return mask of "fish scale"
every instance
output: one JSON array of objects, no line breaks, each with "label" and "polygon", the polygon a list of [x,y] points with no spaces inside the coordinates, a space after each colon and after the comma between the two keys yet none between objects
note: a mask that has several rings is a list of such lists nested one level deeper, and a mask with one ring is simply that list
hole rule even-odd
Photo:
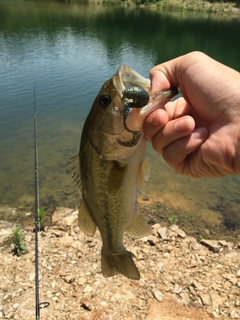
[{"label": "fish scale", "polygon": [[[94,102],[86,120],[82,131],[79,154],[73,158],[73,174],[80,190],[81,197],[78,218],[79,228],[89,236],[94,236],[97,226],[100,232],[102,240],[101,264],[102,272],[105,277],[110,277],[119,273],[131,279],[138,280],[140,276],[138,269],[133,261],[131,253],[126,250],[123,244],[123,236],[126,231],[132,238],[139,238],[150,234],[151,229],[147,222],[137,211],[137,191],[145,195],[144,183],[149,179],[149,168],[145,158],[146,140],[140,129],[135,132],[126,127],[124,112],[125,106],[122,100],[123,92],[126,88],[125,83],[127,83],[127,89],[134,98],[134,90],[131,90],[130,86],[144,89],[137,89],[137,95],[141,91],[145,97],[149,89],[149,81],[125,65],[121,65],[115,75],[104,83]],[[174,92],[170,91],[168,95],[164,95],[163,104],[172,98]]]}]

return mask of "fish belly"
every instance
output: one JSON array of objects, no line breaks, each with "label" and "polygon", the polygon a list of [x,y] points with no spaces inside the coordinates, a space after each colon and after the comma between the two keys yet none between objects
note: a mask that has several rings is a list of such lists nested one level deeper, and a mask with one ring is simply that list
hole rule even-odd
[{"label": "fish belly", "polygon": [[[101,265],[103,274],[106,278],[114,275],[120,273],[129,278],[136,280],[140,278],[139,272],[132,259],[131,253],[126,250],[123,245],[123,235],[125,231],[129,231],[129,234],[139,238],[149,233],[149,227],[146,222],[141,216],[137,214],[137,177],[139,173],[139,169],[144,157],[145,146],[142,147],[141,154],[137,149],[129,158],[119,161],[115,160],[111,161],[106,161],[100,158],[94,148],[90,148],[90,143],[83,152],[80,162],[81,168],[81,175],[83,190],[83,200],[86,204],[79,207],[86,207],[92,224],[94,224],[99,228],[103,244]],[[82,224],[87,220],[84,213],[79,213],[80,218],[79,221],[83,220]]]}]

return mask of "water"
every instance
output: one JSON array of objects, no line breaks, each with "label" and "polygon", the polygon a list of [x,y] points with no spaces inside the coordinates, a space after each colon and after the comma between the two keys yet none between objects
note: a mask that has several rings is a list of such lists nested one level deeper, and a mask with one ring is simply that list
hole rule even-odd
[{"label": "water", "polygon": [[[68,158],[78,152],[81,128],[91,105],[103,82],[114,74],[121,63],[125,63],[146,77],[151,67],[161,62],[193,50],[201,50],[216,59],[240,71],[239,51],[240,44],[237,40],[240,29],[240,19],[195,12],[161,12],[112,6],[58,3],[24,2],[20,1],[0,1],[0,164],[0,205],[9,205],[26,211],[32,209],[34,192],[33,106],[34,78],[36,82],[36,98],[38,118],[39,170],[40,184],[40,205],[50,210],[57,206],[78,206],[78,192],[72,180],[68,167]],[[183,223],[192,219],[192,228],[197,228],[202,222],[207,229],[220,224],[230,229],[234,236],[240,234],[239,191],[240,180],[238,176],[218,179],[207,179],[195,180],[178,175],[162,161],[160,157],[148,146],[147,156],[152,172],[148,187],[150,201],[144,205],[150,208],[155,202],[161,202]]]}]

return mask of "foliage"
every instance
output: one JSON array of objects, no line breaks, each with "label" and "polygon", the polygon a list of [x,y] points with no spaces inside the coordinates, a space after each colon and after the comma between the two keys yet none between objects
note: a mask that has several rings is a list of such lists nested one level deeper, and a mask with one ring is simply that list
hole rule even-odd
[{"label": "foliage", "polygon": [[23,231],[20,226],[16,226],[12,231],[12,239],[13,247],[12,251],[14,255],[21,256],[24,252],[28,252],[28,250],[25,245],[24,242],[25,235]]},{"label": "foliage", "polygon": [[142,0],[133,0],[134,2],[137,6],[142,4],[143,2],[144,4],[144,0],[142,3]]},{"label": "foliage", "polygon": [[43,208],[38,208],[37,212],[38,214],[38,218],[41,232],[43,229],[44,231],[45,225],[46,213]]},{"label": "foliage", "polygon": [[168,218],[168,222],[171,224],[175,224],[179,221],[178,220],[175,216],[172,216]]},{"label": "foliage", "polygon": [[208,0],[208,2],[215,3],[234,3],[239,4],[240,2],[240,0]]}]

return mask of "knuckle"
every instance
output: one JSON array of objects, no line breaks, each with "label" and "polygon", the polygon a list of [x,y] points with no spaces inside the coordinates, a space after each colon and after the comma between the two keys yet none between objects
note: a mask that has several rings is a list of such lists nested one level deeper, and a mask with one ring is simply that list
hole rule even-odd
[{"label": "knuckle", "polygon": [[172,166],[175,167],[182,163],[186,157],[187,156],[186,151],[186,138],[182,139],[180,139],[175,141],[175,142],[170,145],[166,147],[162,150],[162,155],[165,161]]}]

